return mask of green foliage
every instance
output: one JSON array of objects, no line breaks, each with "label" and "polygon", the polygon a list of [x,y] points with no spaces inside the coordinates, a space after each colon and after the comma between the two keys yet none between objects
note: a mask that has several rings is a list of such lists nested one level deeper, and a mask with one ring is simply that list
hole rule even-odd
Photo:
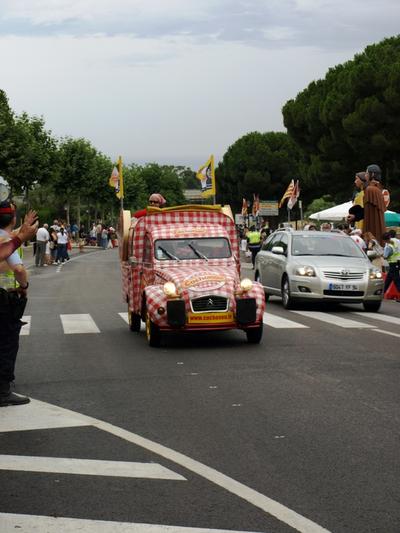
[{"label": "green foliage", "polygon": [[327,209],[336,205],[334,201],[332,199],[330,195],[325,195],[320,198],[315,199],[308,205],[306,210],[304,214],[306,219],[307,218],[312,214],[326,209]]},{"label": "green foliage", "polygon": [[243,197],[252,199],[254,193],[258,193],[261,199],[280,199],[291,179],[298,177],[299,165],[299,155],[295,145],[286,133],[276,132],[261,133],[253,132],[242,137],[229,147],[216,171],[217,189],[217,198],[219,202],[230,204],[235,211],[240,210]]},{"label": "green foliage", "polygon": [[400,190],[399,182],[400,174],[400,35],[367,47],[363,53],[355,56],[353,60],[329,70],[324,80],[313,82],[294,99],[287,102],[283,108],[284,123],[290,136],[297,144],[302,152],[303,159],[300,169],[303,180],[303,192],[310,194],[316,190],[323,190],[332,195],[338,203],[350,197],[355,172],[365,169],[368,164],[376,163],[381,166],[386,185],[391,191],[393,197],[399,198]]}]

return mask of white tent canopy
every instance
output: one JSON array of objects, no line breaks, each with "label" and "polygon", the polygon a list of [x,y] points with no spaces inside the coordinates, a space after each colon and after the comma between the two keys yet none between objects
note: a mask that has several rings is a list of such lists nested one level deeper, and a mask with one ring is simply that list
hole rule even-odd
[{"label": "white tent canopy", "polygon": [[354,202],[350,201],[318,212],[310,215],[309,218],[315,220],[339,221],[345,218],[348,214],[349,210]]},{"label": "white tent canopy", "polygon": [[[315,220],[340,221],[346,218],[348,214],[349,210],[353,204],[352,200],[344,203],[318,212],[310,215],[309,218]],[[393,213],[395,212],[387,210],[386,213]]]}]

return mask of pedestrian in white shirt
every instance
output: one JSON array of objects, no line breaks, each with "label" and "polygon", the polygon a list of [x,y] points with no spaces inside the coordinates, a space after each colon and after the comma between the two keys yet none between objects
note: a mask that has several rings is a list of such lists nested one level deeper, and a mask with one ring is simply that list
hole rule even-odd
[{"label": "pedestrian in white shirt", "polygon": [[355,242],[359,247],[359,248],[365,252],[367,250],[367,246],[364,240],[361,236],[362,235],[362,231],[360,229],[356,229],[351,232],[350,236]]},{"label": "pedestrian in white shirt", "polygon": [[36,243],[35,266],[38,267],[44,267],[46,248],[47,242],[49,241],[50,237],[48,230],[48,224],[43,224],[43,226],[38,229],[36,237]]},{"label": "pedestrian in white shirt", "polygon": [[68,256],[67,255],[67,251],[68,235],[64,228],[62,226],[57,234],[57,263],[64,263]]}]

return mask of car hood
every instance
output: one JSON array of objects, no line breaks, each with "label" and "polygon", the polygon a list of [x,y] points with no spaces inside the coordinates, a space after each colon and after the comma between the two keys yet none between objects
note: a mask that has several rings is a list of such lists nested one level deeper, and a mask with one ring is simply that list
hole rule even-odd
[{"label": "car hood", "polygon": [[205,265],[200,268],[193,269],[193,266],[179,266],[166,269],[155,269],[156,283],[173,282],[177,288],[179,293],[183,293],[187,292],[194,293],[205,293],[207,294],[216,292],[221,293],[231,294],[240,280],[236,265],[218,266],[209,266]]},{"label": "car hood", "polygon": [[311,266],[317,268],[351,268],[365,270],[371,268],[372,265],[368,258],[364,258],[336,256],[297,256],[292,258],[291,263],[296,266]]}]

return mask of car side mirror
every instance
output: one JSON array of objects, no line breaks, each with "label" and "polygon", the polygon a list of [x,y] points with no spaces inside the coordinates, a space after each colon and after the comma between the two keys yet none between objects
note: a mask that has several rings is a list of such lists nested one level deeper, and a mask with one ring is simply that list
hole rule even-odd
[{"label": "car side mirror", "polygon": [[129,264],[133,267],[136,267],[138,265],[138,261],[136,257],[134,256],[130,256],[128,260]]},{"label": "car side mirror", "polygon": [[280,255],[284,255],[285,253],[284,248],[281,246],[273,246],[271,251],[272,251],[273,254]]}]

